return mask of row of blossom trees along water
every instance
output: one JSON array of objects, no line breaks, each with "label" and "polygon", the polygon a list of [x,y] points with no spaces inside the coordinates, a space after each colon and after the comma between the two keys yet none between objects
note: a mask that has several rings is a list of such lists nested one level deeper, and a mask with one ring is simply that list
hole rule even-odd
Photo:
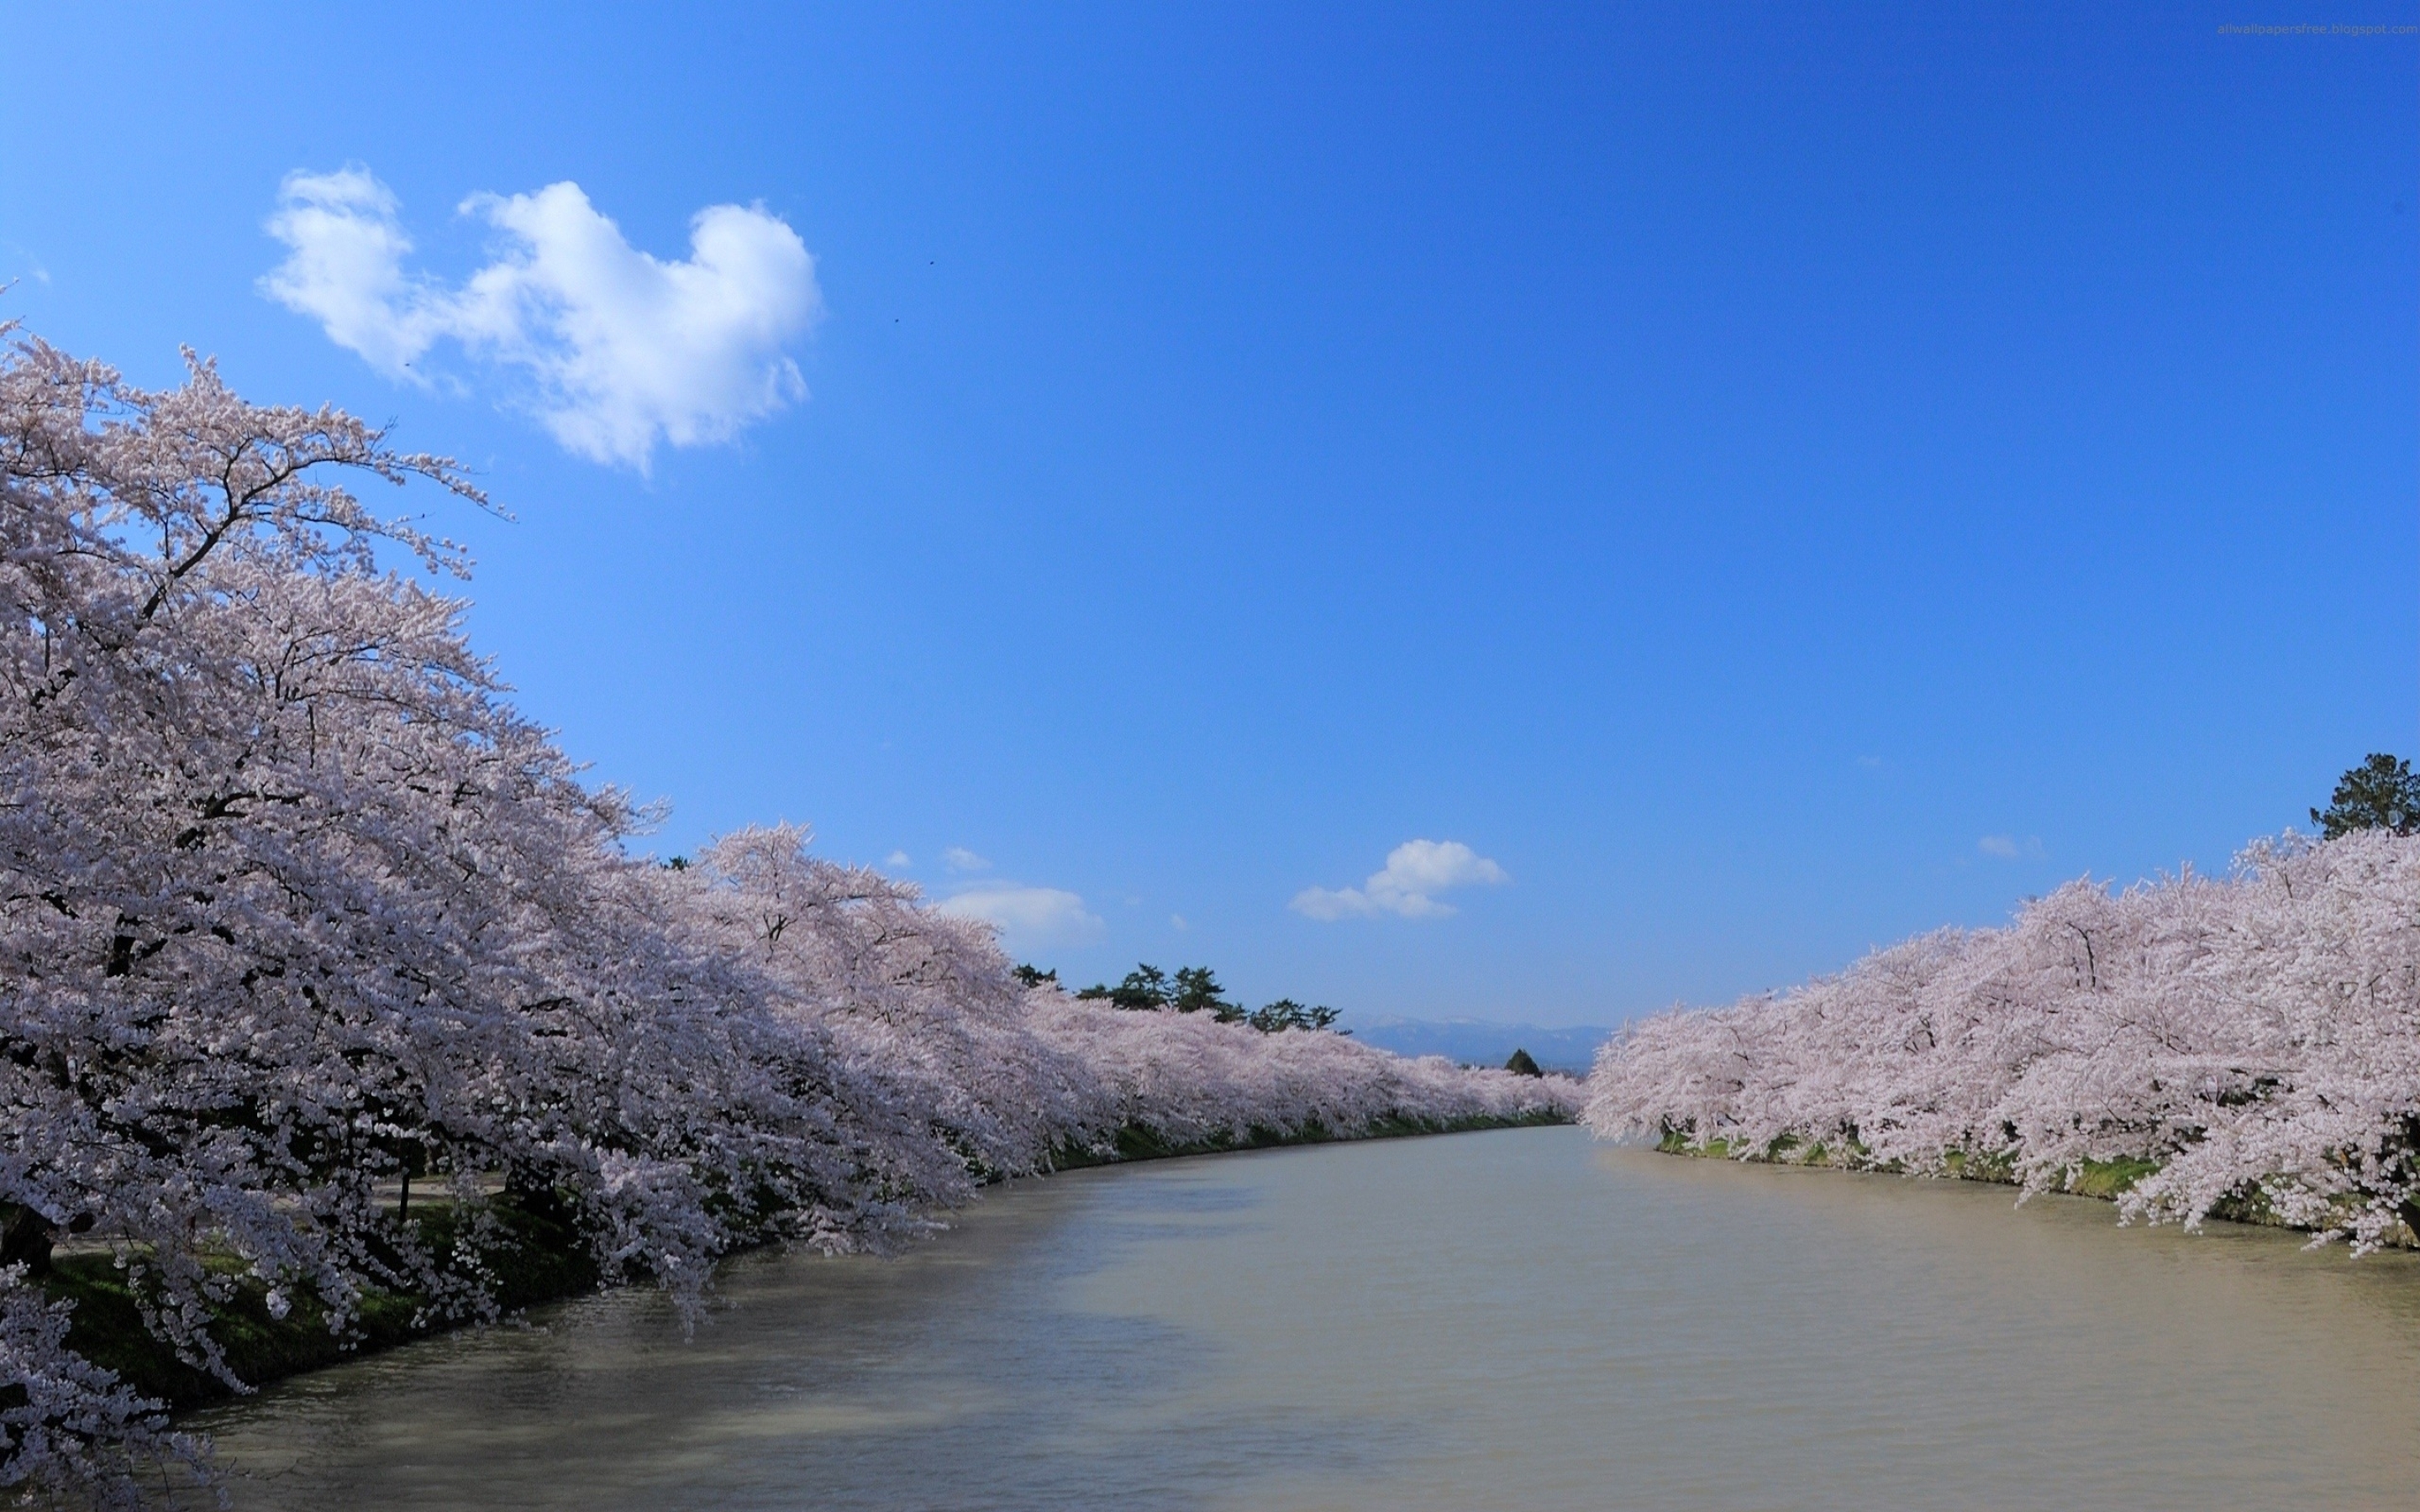
[{"label": "row of blossom trees along water", "polygon": [[2225,880],[2187,872],[2118,892],[2080,880],[2025,905],[2006,929],[1940,931],[1871,954],[1838,976],[1710,1011],[1672,1011],[1634,1025],[1600,1053],[1583,1120],[1604,1136],[1652,1136],[1670,1149],[2016,1180],[2030,1191],[2096,1188],[2118,1196],[2126,1217],[2195,1224],[2211,1213],[2283,1223],[2368,1250],[2420,1235],[2420,781],[2394,757],[2376,756],[2344,779],[2318,840],[2290,834],[2250,845]]},{"label": "row of blossom trees along water", "polygon": [[[410,1298],[423,1326],[497,1312],[500,1257],[541,1222],[580,1248],[597,1280],[655,1280],[693,1306],[717,1255],[778,1237],[847,1250],[918,1232],[981,1181],[1146,1144],[1163,1148],[1574,1113],[1577,1084],[1394,1057],[1329,1031],[1120,1008],[1020,980],[985,926],[936,913],[906,884],[810,856],[800,828],[745,829],[675,869],[626,853],[644,816],[619,792],[586,785],[544,733],[519,716],[459,633],[461,605],[425,585],[464,566],[457,548],[361,504],[344,480],[424,481],[485,503],[449,461],[398,451],[343,413],[248,406],[202,363],[174,391],[146,392],[37,341],[12,336],[0,366],[0,585],[8,615],[0,659],[0,1485],[42,1497],[132,1502],[197,1453],[147,1400],[77,1348],[55,1269],[105,1252],[150,1337],[234,1384],[223,1324],[245,1304],[346,1334],[382,1298]],[[420,574],[391,573],[377,550],[415,555]]]}]

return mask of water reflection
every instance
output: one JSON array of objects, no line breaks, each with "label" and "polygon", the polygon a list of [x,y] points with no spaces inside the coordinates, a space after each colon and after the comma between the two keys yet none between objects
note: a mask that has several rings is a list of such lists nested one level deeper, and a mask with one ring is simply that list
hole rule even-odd
[{"label": "water reflection", "polygon": [[543,1332],[460,1335],[293,1382],[207,1422],[240,1472],[236,1506],[699,1508],[1833,1507],[2385,1506],[2400,1504],[2420,1453],[2420,1266],[2405,1256],[2350,1262],[2263,1230],[2118,1230],[2107,1205],[2055,1199],[2015,1210],[2004,1190],[1730,1166],[1594,1147],[1574,1130],[1542,1130],[1250,1154],[1075,1174],[995,1194],[946,1238],[894,1261],[755,1256],[731,1266],[715,1321],[686,1342],[668,1306],[648,1295],[597,1298],[556,1311]]},{"label": "water reflection", "polygon": [[1130,1183],[1080,1172],[1001,1195],[970,1213],[947,1238],[894,1260],[758,1254],[728,1267],[711,1322],[689,1339],[662,1299],[639,1293],[593,1299],[540,1315],[544,1332],[502,1331],[447,1338],[300,1381],[202,1421],[238,1473],[238,1507],[1180,1507],[1205,1505],[1240,1462],[1280,1469],[1352,1470],[1371,1449],[1366,1438],[1316,1412],[1269,1411],[1246,1400],[1177,1418],[1166,1411],[1189,1383],[1224,1367],[1217,1340],[1149,1317],[1072,1305],[1071,1288],[1090,1272],[1136,1262],[1139,1250],[1258,1241],[1252,1188],[1170,1168],[1162,1179]]}]

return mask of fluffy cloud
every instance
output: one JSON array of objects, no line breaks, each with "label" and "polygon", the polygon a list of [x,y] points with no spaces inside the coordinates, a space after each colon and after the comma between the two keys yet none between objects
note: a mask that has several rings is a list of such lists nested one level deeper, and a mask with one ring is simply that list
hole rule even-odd
[{"label": "fluffy cloud", "polygon": [[1004,942],[1013,949],[1080,944],[1097,938],[1106,928],[1102,919],[1087,911],[1079,895],[1060,889],[1003,883],[985,883],[957,893],[936,905],[943,912],[984,920],[1000,929]]},{"label": "fluffy cloud", "polygon": [[408,377],[407,368],[443,331],[442,297],[424,282],[408,280],[401,265],[412,245],[398,225],[395,195],[364,169],[356,167],[327,175],[290,174],[282,185],[279,208],[266,228],[290,249],[287,261],[261,281],[262,290],[287,307],[318,320],[328,336],[390,376]]},{"label": "fluffy cloud", "polygon": [[2029,838],[2021,842],[2011,836],[2006,835],[1983,836],[1978,842],[1978,849],[1983,855],[1999,859],[2041,858],[2046,853],[2040,838]]},{"label": "fluffy cloud", "polygon": [[1451,905],[1437,901],[1435,894],[1458,887],[1477,885],[1497,886],[1512,880],[1500,866],[1460,842],[1412,840],[1390,851],[1385,868],[1368,878],[1361,887],[1327,888],[1309,887],[1295,895],[1289,904],[1295,911],[1321,921],[1388,914],[1413,918],[1442,917],[1455,912]]},{"label": "fluffy cloud", "polygon": [[363,167],[288,176],[266,229],[289,248],[288,258],[260,282],[269,297],[318,321],[329,336],[391,377],[426,380],[416,364],[440,340],[451,339],[473,356],[523,373],[531,385],[524,400],[560,443],[582,457],[645,468],[659,441],[686,446],[721,441],[806,393],[785,345],[807,332],[822,311],[812,257],[795,231],[760,207],[712,206],[692,217],[690,258],[667,263],[634,248],[573,182],[555,183],[529,195],[473,195],[458,208],[483,218],[501,235],[500,255],[456,288],[405,270],[412,244],[400,226],[395,195]]},{"label": "fluffy cloud", "polygon": [[992,863],[979,855],[962,847],[950,847],[944,851],[943,857],[946,867],[953,872],[964,872],[988,870]]}]

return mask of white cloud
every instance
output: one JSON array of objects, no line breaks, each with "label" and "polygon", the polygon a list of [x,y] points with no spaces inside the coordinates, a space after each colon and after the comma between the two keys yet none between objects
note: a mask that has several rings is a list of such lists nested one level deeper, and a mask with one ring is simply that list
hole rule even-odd
[{"label": "white cloud", "polygon": [[1511,877],[1494,861],[1481,856],[1462,842],[1412,840],[1390,851],[1385,868],[1368,878],[1360,888],[1305,888],[1291,901],[1290,908],[1310,918],[1324,921],[1389,913],[1409,918],[1443,917],[1456,912],[1451,905],[1437,901],[1435,894],[1473,885],[1496,886],[1509,883]]},{"label": "white cloud", "polygon": [[426,379],[415,365],[438,341],[451,338],[473,355],[524,372],[532,386],[524,400],[561,444],[582,456],[645,469],[659,440],[680,446],[718,442],[805,395],[803,381],[783,347],[810,330],[822,309],[812,256],[790,226],[760,207],[711,206],[692,217],[690,258],[667,263],[634,248],[573,182],[559,182],[528,195],[474,194],[458,208],[483,218],[503,236],[499,255],[455,289],[404,269],[413,245],[399,224],[396,196],[363,167],[325,175],[289,174],[266,229],[290,249],[286,261],[260,281],[269,297],[319,321],[328,335],[391,377]]},{"label": "white cloud", "polygon": [[1993,835],[1980,838],[1978,842],[1978,851],[1986,856],[2002,859],[2040,859],[2046,854],[2043,845],[2039,837],[2030,837],[2021,842],[2010,835]]},{"label": "white cloud", "polygon": [[980,872],[990,869],[992,862],[979,855],[962,847],[950,847],[943,852],[944,863],[950,871],[959,872]]},{"label": "white cloud", "polygon": [[938,903],[939,911],[990,922],[1001,932],[1004,943],[1014,949],[1078,944],[1099,937],[1105,927],[1103,920],[1086,910],[1080,896],[1065,890],[1000,882],[976,885]]},{"label": "white cloud", "polygon": [[1179,932],[1189,932],[1189,922],[1181,914],[1171,914],[1170,918],[1171,925]]},{"label": "white cloud", "polygon": [[904,850],[894,850],[885,859],[885,866],[895,871],[911,869],[913,864],[912,859]]},{"label": "white cloud", "polygon": [[395,195],[365,169],[355,165],[329,175],[289,174],[281,186],[279,208],[265,227],[290,249],[287,260],[260,281],[263,291],[290,309],[318,319],[330,339],[362,356],[381,372],[396,378],[442,332],[442,294],[424,281],[407,280],[401,262],[413,247],[397,222]]}]

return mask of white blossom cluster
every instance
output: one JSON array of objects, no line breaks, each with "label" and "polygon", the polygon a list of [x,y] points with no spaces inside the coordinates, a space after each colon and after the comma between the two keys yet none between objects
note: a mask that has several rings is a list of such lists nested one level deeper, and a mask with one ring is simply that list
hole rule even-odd
[{"label": "white blossom cluster", "polygon": [[[431,575],[462,567],[455,547],[366,509],[338,484],[347,471],[484,500],[445,459],[402,453],[345,414],[245,405],[200,361],[181,387],[149,393],[31,338],[0,353],[0,1485],[22,1495],[126,1504],[205,1451],[67,1344],[68,1317],[39,1282],[54,1241],[108,1245],[143,1304],[146,1326],[191,1363],[240,1386],[210,1330],[213,1308],[249,1286],[279,1315],[306,1298],[346,1335],[370,1288],[427,1297],[429,1321],[493,1316],[498,1191],[576,1229],[608,1279],[660,1282],[693,1306],[718,1254],[784,1234],[844,1249],[918,1231],[983,1180],[1038,1170],[1139,1126],[1168,1143],[1577,1109],[1575,1085],[1402,1060],[1326,1032],[1263,1033],[1194,1015],[1127,1012],[1020,986],[985,924],[936,912],[908,886],[809,856],[799,828],[743,830],[678,870],[625,850],[645,817],[619,792],[589,788],[462,640],[459,602],[380,566],[378,548],[412,552]],[[398,1208],[398,1177],[456,1204],[458,1242],[441,1252]]]},{"label": "white blossom cluster", "polygon": [[1582,1120],[1605,1137],[1648,1134],[1751,1157],[1831,1160],[1932,1175],[1978,1164],[2008,1171],[2030,1191],[2064,1188],[2092,1162],[2156,1163],[2120,1199],[2124,1217],[2193,1224],[2233,1203],[2366,1250],[2409,1240],[2420,1224],[2420,838],[2366,829],[2320,844],[2291,834],[2250,846],[2228,879],[2182,874],[2115,893],[2081,880],[2028,904],[2006,929],[1937,932],[1874,953],[1838,976],[1711,1011],[1672,1011],[1635,1025],[1599,1055]]}]

